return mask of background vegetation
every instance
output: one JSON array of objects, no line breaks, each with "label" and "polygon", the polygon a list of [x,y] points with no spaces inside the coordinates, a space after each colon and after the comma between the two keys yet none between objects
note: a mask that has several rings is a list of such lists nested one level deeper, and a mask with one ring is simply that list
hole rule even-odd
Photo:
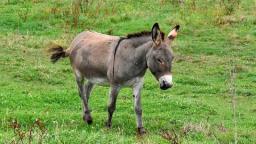
[{"label": "background vegetation", "polygon": [[[0,143],[256,143],[256,137],[256,40],[256,0],[251,0],[125,0],[53,0],[49,1],[41,0],[1,0],[0,7]],[[150,29],[154,22],[159,22],[161,29],[167,33],[174,24],[181,24],[181,30],[178,37],[172,46],[175,56],[173,71],[175,86],[170,90],[162,91],[158,88],[158,84],[149,72],[146,75],[142,99],[144,124],[148,132],[143,138],[136,135],[136,128],[132,94],[130,89],[122,89],[117,102],[117,109],[114,115],[112,129],[106,129],[103,124],[108,115],[106,110],[108,94],[108,88],[96,86],[90,100],[94,122],[90,127],[83,122],[81,114],[81,104],[68,58],[54,65],[50,63],[46,50],[49,44],[58,43],[67,47],[75,35],[84,30],[92,30],[108,34],[119,35]]]}]

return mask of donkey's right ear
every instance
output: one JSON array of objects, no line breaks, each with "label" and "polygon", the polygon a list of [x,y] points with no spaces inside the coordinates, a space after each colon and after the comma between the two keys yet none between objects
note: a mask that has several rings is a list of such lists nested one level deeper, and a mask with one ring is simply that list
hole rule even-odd
[{"label": "donkey's right ear", "polygon": [[171,40],[175,39],[177,35],[180,28],[180,25],[176,25],[170,32],[168,35],[168,39]]},{"label": "donkey's right ear", "polygon": [[152,35],[152,39],[156,45],[157,45],[161,44],[162,40],[161,32],[159,27],[158,23],[155,23],[152,28],[152,32],[151,30]]}]

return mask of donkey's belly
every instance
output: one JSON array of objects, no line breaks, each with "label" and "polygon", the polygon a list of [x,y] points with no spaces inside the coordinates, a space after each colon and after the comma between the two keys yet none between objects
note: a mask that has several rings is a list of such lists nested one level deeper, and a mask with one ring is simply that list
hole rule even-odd
[{"label": "donkey's belly", "polygon": [[[87,78],[87,80],[94,84],[100,85],[101,86],[110,86],[110,83],[108,79],[103,77],[95,77],[91,78]],[[129,80],[122,83],[119,83],[120,86],[129,87],[135,86],[133,85],[144,80],[143,79],[142,77],[136,77],[134,78],[133,78]]]},{"label": "donkey's belly", "polygon": [[101,69],[91,66],[87,67],[85,67],[82,69],[81,70],[82,73],[87,80],[94,84],[105,86],[109,85],[109,81],[107,77],[107,70],[105,69]]},{"label": "donkey's belly", "polygon": [[103,86],[109,86],[110,84],[109,85],[109,80],[106,78],[101,78],[103,77],[99,78],[101,77],[96,77],[92,78],[87,78],[88,80],[89,81],[94,84],[100,85]]}]

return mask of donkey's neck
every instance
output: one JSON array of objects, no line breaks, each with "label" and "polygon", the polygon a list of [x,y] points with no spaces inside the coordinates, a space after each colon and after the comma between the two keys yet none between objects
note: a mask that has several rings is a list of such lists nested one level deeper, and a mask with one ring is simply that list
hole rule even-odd
[{"label": "donkey's neck", "polygon": [[137,48],[146,43],[152,40],[151,36],[149,35],[145,35],[145,36],[130,38],[127,40],[130,41],[130,42],[134,48]]},{"label": "donkey's neck", "polygon": [[119,48],[117,49],[116,54],[115,60],[113,63],[115,68],[110,70],[114,70],[114,75],[111,75],[110,78],[111,79],[116,83],[123,83],[128,81],[137,77],[143,77],[146,71],[147,67],[147,63],[146,59],[147,55],[151,48],[153,43],[151,36],[139,36],[141,37],[127,38],[123,39],[121,43]]}]

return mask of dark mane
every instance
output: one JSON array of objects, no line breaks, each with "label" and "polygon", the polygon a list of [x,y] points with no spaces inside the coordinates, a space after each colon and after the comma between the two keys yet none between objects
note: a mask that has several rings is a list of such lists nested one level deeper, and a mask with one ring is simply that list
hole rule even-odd
[{"label": "dark mane", "polygon": [[[151,31],[141,31],[143,32],[132,33],[127,35],[126,37],[129,39],[129,38],[133,38],[138,37],[151,35]],[[161,36],[162,40],[164,40],[165,34],[165,33],[161,31]]]}]

